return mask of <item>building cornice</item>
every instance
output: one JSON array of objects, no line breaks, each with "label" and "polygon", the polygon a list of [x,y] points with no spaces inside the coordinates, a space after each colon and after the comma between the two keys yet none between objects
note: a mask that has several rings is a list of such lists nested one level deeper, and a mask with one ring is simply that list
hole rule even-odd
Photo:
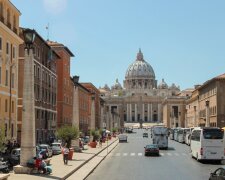
[{"label": "building cornice", "polygon": [[0,21],[0,27],[2,28],[7,32],[15,39],[20,43],[18,44],[22,44],[24,42],[23,39],[22,39],[15,33],[10,29],[3,23]]}]

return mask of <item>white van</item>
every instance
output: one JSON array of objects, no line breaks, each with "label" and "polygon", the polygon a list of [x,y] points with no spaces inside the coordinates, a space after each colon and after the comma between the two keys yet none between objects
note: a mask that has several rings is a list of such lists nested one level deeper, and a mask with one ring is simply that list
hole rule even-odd
[{"label": "white van", "polygon": [[191,142],[190,146],[192,155],[192,157],[194,157],[198,160],[223,160],[225,156],[224,155],[224,139],[223,141],[224,134],[224,130],[216,127],[197,127],[192,130],[191,138]]},{"label": "white van", "polygon": [[185,143],[185,140],[187,132],[190,131],[190,128],[183,128],[179,129],[177,133],[178,133],[178,136],[177,141],[181,143]]}]

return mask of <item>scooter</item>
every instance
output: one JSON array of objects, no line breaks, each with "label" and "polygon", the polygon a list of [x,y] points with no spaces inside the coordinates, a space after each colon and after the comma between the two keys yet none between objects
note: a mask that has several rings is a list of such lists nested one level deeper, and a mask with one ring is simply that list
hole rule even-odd
[{"label": "scooter", "polygon": [[3,161],[3,158],[0,158],[0,172],[5,173],[9,173],[9,162],[7,161]]}]

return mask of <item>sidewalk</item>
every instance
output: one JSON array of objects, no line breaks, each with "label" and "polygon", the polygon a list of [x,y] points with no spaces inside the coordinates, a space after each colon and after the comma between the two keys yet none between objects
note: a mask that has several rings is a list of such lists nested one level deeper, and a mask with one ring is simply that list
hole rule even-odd
[{"label": "sidewalk", "polygon": [[[63,157],[61,154],[52,157],[51,162],[53,173],[49,175],[35,174],[30,174],[32,175],[26,174],[18,174],[10,173],[9,180],[23,180],[30,179],[34,180],[45,179],[65,179],[67,178],[75,172],[77,173],[80,169],[83,166],[89,164],[89,162],[91,162],[93,166],[93,163],[92,159],[95,159],[96,156],[105,150],[107,151],[107,143],[103,143],[102,146],[103,147],[91,148],[89,146],[88,150],[83,150],[83,152],[81,153],[77,153],[75,152],[73,156],[73,160],[68,161],[68,165],[64,165],[63,161]],[[118,142],[118,138],[112,138],[112,140],[109,140],[108,145],[108,149],[111,149],[116,146]],[[77,179],[79,178],[74,178]]]}]

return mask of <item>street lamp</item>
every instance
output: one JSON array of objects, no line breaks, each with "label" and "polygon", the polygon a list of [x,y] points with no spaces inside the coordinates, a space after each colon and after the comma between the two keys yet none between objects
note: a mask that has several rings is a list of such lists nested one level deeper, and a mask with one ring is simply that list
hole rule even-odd
[{"label": "street lamp", "polygon": [[196,106],[194,106],[194,124],[196,128],[198,126],[198,122],[196,120]]},{"label": "street lamp", "polygon": [[207,100],[205,101],[206,109],[206,122],[205,127],[210,127],[210,123],[209,120],[210,122],[209,117],[209,100]]},{"label": "street lamp", "polygon": [[26,168],[28,160],[32,158],[36,155],[35,131],[35,116],[34,95],[34,75],[33,73],[34,69],[33,48],[33,44],[35,37],[35,31],[30,29],[23,29],[24,41],[25,45],[24,52],[24,69],[23,90],[23,104],[22,121],[21,142],[21,149],[20,162],[21,166],[14,166],[14,169],[15,173],[29,173],[27,168]]},{"label": "street lamp", "polygon": [[23,32],[24,39],[25,45],[25,49],[27,49],[28,50],[28,54],[29,54],[29,50],[32,49],[33,48],[33,44],[35,37],[35,30],[29,29],[24,29]]}]

